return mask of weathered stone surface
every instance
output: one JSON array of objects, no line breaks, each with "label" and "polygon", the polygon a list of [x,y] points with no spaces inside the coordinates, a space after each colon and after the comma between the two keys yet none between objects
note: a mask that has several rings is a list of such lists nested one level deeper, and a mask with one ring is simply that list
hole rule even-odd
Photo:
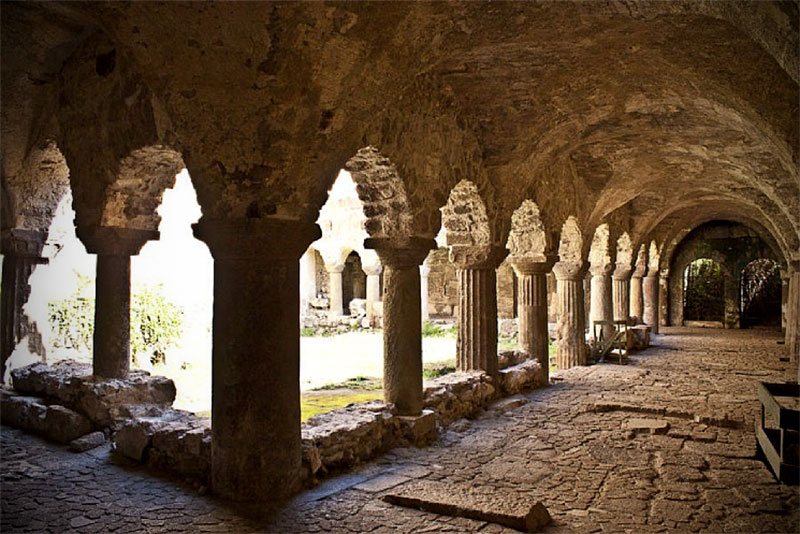
[{"label": "weathered stone surface", "polygon": [[650,339],[651,327],[648,325],[637,325],[630,328],[630,340],[628,348],[630,350],[643,350],[650,346]]},{"label": "weathered stone surface", "polygon": [[430,408],[436,412],[442,424],[446,425],[461,418],[474,416],[482,409],[495,397],[496,390],[493,379],[484,373],[474,372],[470,373],[452,373],[426,383],[423,395],[425,408]]},{"label": "weathered stone surface", "polygon": [[83,452],[100,446],[104,444],[106,440],[103,432],[95,431],[80,437],[71,441],[69,447],[74,452]]},{"label": "weathered stone surface", "polygon": [[176,392],[174,383],[168,378],[151,375],[145,371],[132,371],[126,379],[96,379],[92,376],[91,365],[65,360],[52,365],[35,364],[12,371],[13,384],[16,390],[23,393],[42,396],[56,400],[88,417],[96,425],[102,427],[114,426],[126,418],[130,405],[149,404],[169,406],[174,400]]},{"label": "weathered stone surface", "polygon": [[666,420],[654,419],[633,418],[624,422],[623,427],[635,433],[665,434],[669,431],[669,424]]},{"label": "weathered stone surface", "polygon": [[495,523],[513,528],[525,532],[536,532],[548,525],[551,520],[550,514],[540,502],[533,504],[513,495],[493,493],[484,493],[467,486],[455,488],[447,484],[426,481],[411,483],[384,496],[384,501],[402,506],[420,509],[435,513]]},{"label": "weathered stone surface", "polygon": [[501,370],[499,374],[499,379],[503,393],[506,395],[514,395],[522,391],[539,387],[545,385],[541,366],[539,362],[535,360],[530,360]]},{"label": "weathered stone surface", "polygon": [[67,443],[91,431],[93,427],[92,423],[84,416],[74,411],[59,405],[46,405],[39,398],[20,396],[3,390],[0,406],[3,423],[39,434],[59,443]]}]

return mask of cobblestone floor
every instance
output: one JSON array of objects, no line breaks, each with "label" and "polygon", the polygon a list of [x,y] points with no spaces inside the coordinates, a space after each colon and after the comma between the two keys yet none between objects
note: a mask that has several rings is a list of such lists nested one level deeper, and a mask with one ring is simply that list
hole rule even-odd
[{"label": "cobblestone floor", "polygon": [[[277,511],[236,508],[200,494],[188,485],[155,477],[112,457],[106,448],[78,455],[3,426],[2,433],[2,513],[0,527],[3,533],[20,532],[407,532],[514,532],[496,525],[394,507],[379,499],[389,489],[419,478],[447,482],[455,493],[464,488],[542,501],[555,519],[546,532],[800,532],[800,494],[797,486],[780,486],[757,458],[753,426],[759,405],[755,393],[756,381],[797,380],[797,367],[778,360],[786,351],[770,331],[739,331],[667,329],[652,348],[633,357],[630,366],[606,364],[564,371],[550,387],[524,395],[524,405],[509,409],[492,409],[476,420],[458,422],[429,449],[396,449],[355,472],[330,479]],[[655,434],[630,429],[637,419],[656,419],[661,426]]]}]

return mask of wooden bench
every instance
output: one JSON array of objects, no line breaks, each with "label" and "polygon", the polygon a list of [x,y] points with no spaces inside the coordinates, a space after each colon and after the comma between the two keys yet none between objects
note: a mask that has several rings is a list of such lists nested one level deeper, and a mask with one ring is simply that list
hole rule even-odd
[{"label": "wooden bench", "polygon": [[[758,445],[777,479],[786,484],[798,484],[800,472],[800,385],[788,383],[768,383],[760,382],[758,386],[758,397],[761,403],[761,417],[756,422],[755,428]],[[768,424],[777,425],[777,428],[767,426]]]}]

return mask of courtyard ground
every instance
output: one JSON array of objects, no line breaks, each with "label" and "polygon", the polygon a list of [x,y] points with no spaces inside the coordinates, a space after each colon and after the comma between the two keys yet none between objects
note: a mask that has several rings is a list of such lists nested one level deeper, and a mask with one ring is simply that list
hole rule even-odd
[{"label": "courtyard ground", "polygon": [[[760,330],[734,331],[666,328],[653,347],[633,357],[630,366],[606,364],[555,372],[553,385],[522,396],[517,407],[491,410],[474,420],[457,422],[431,446],[423,449],[395,449],[351,473],[333,477],[276,510],[237,507],[212,498],[181,482],[158,478],[113,457],[107,447],[79,455],[4,426],[2,430],[1,531],[6,532],[407,532],[514,532],[496,525],[395,507],[380,500],[385,492],[416,480],[442,481],[454,493],[464,490],[543,502],[554,518],[546,532],[798,532],[800,528],[800,497],[797,486],[781,486],[757,457],[753,426],[759,406],[756,396],[756,382],[797,380],[797,366],[778,360],[785,350],[776,334]],[[637,430],[639,419],[648,419],[655,432]]]}]

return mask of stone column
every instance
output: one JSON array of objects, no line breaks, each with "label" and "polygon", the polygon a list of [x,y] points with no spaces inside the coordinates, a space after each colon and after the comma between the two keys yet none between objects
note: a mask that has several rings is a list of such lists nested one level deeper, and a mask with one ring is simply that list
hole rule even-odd
[{"label": "stone column", "polygon": [[629,316],[630,306],[630,296],[629,292],[632,269],[629,266],[617,264],[613,276],[612,288],[613,298],[613,317],[615,321],[627,321]]},{"label": "stone column", "polygon": [[800,358],[800,261],[792,261],[790,265],[789,274],[787,305],[787,313],[786,334],[785,343],[787,347],[790,361],[797,362]]},{"label": "stone column", "polygon": [[[590,286],[591,290],[589,322],[589,332],[594,336],[594,321],[613,321],[613,302],[611,280],[610,274],[612,269],[612,264],[593,266],[590,268],[591,276]],[[603,336],[607,339],[614,335],[614,329],[613,325],[607,325],[603,327]]]},{"label": "stone column", "polygon": [[651,269],[643,280],[643,322],[650,326],[653,334],[658,334],[659,330],[659,322],[658,318],[659,306],[658,300],[659,284],[658,272]]},{"label": "stone column", "polygon": [[342,273],[344,269],[344,264],[333,264],[335,265],[326,264],[325,267],[329,275],[329,315],[333,318],[337,318],[343,314],[343,278]]},{"label": "stone column", "polygon": [[78,227],[76,233],[90,254],[97,254],[95,309],[95,323],[93,339],[93,372],[95,376],[107,378],[126,378],[130,369],[130,296],[131,284],[130,257],[138,254],[147,241],[157,239],[160,233],[156,231],[111,227]]},{"label": "stone column", "polygon": [[781,332],[783,337],[786,338],[787,319],[789,296],[790,272],[784,269],[780,269],[781,287]]},{"label": "stone column", "polygon": [[458,324],[456,353],[457,371],[481,370],[494,377],[498,375],[497,346],[497,315],[496,270],[508,252],[504,248],[494,247],[472,247],[450,246],[450,261],[455,264],[458,281]]},{"label": "stone column", "polygon": [[36,265],[49,263],[47,259],[42,257],[42,251],[47,237],[46,233],[27,229],[10,229],[3,232],[1,241],[3,258],[2,277],[0,319],[2,327],[2,341],[0,345],[0,383],[5,375],[6,363],[16,346],[30,331],[32,326],[23,312],[23,308],[29,298],[31,290],[28,280]]},{"label": "stone column", "polygon": [[374,325],[375,315],[374,308],[374,304],[380,301],[380,274],[383,268],[381,264],[362,266],[362,269],[366,275],[366,316],[370,323],[370,325]]},{"label": "stone column", "polygon": [[301,312],[305,313],[309,302],[317,296],[316,279],[316,262],[314,250],[308,249],[301,258],[300,263],[300,270]]},{"label": "stone column", "polygon": [[662,270],[659,274],[659,294],[658,298],[659,310],[659,326],[668,326],[669,322],[669,270]]},{"label": "stone column", "polygon": [[430,269],[430,265],[424,263],[419,267],[420,273],[421,308],[421,318],[423,322],[429,319],[428,290],[429,292],[428,280]]},{"label": "stone column", "polygon": [[539,262],[522,258],[511,258],[510,262],[518,276],[518,295],[519,345],[521,350],[540,363],[546,384],[549,380],[549,349],[547,283],[546,275],[551,270],[553,262]]},{"label": "stone column", "polygon": [[557,335],[557,369],[565,369],[580,365],[586,365],[583,282],[584,275],[580,264],[569,262],[557,262],[552,268],[557,280],[557,292],[559,307]]},{"label": "stone column", "polygon": [[387,404],[393,404],[400,415],[420,415],[422,408],[422,358],[420,266],[431,249],[436,247],[434,239],[412,238],[401,241],[382,238],[369,238],[364,241],[365,248],[376,250],[384,266],[383,328],[384,334],[384,396]]},{"label": "stone column", "polygon": [[203,218],[193,226],[195,236],[207,244],[214,258],[214,298],[212,368],[212,404],[211,481],[215,492],[227,498],[240,501],[277,500],[290,495],[300,488],[301,453],[299,363],[299,258],[311,242],[320,237],[320,229],[314,224],[294,220],[272,219],[250,219],[224,220]]},{"label": "stone column", "polygon": [[633,273],[630,283],[630,316],[634,318],[636,323],[640,323],[644,322],[644,309],[643,286],[643,272],[642,274],[638,268]]},{"label": "stone column", "polygon": [[724,310],[723,323],[724,328],[731,329],[736,329],[740,328],[740,308],[739,304],[740,298],[740,292],[739,281],[741,272],[736,275],[732,274],[729,269],[725,269],[725,274],[723,280]]}]

